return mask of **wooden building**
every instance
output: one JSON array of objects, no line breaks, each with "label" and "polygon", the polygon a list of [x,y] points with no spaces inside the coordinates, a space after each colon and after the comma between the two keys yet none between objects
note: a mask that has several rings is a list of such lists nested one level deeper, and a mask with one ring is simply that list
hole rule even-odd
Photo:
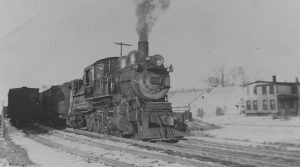
[{"label": "wooden building", "polygon": [[290,115],[300,115],[300,108],[299,104],[300,104],[299,98],[300,90],[300,85],[297,77],[295,82],[276,82],[276,76],[273,76],[273,81],[257,81],[246,85],[244,91],[244,96],[245,114],[267,114]]}]

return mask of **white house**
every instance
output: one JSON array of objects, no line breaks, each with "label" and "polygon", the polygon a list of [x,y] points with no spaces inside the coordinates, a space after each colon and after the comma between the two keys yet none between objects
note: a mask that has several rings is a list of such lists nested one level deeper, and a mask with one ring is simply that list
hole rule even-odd
[{"label": "white house", "polygon": [[240,114],[239,104],[241,104],[241,101],[243,97],[243,88],[238,86],[232,86],[228,87],[218,87],[214,88],[209,92],[208,93],[203,95],[203,97],[196,101],[196,105],[201,107],[199,108],[204,112],[204,116],[213,116],[218,114],[216,113],[229,115]]},{"label": "white house", "polygon": [[178,112],[179,111],[183,111],[187,109],[191,109],[190,110],[193,114],[193,116],[196,115],[197,110],[200,108],[198,100],[201,99],[206,92],[208,90],[202,89],[204,90],[192,90],[180,91],[170,92],[168,98],[169,96],[169,100],[172,104],[173,110]]}]

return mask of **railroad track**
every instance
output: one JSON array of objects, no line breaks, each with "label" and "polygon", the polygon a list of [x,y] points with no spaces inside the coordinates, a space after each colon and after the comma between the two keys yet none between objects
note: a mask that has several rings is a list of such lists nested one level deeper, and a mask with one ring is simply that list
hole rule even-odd
[{"label": "railroad track", "polygon": [[245,153],[258,155],[261,156],[268,156],[276,158],[291,159],[295,160],[300,162],[300,153],[299,151],[295,151],[275,150],[273,148],[273,150],[260,147],[256,148],[249,146],[242,146],[231,144],[226,144],[213,142],[209,142],[204,140],[199,139],[199,140],[194,139],[190,139],[187,141],[180,141],[181,144],[190,145],[195,146],[193,145],[204,147],[216,148],[226,150],[230,149],[231,150],[237,152],[241,152],[241,151]]},{"label": "railroad track", "polygon": [[[160,160],[165,162],[169,164],[169,163],[174,164],[176,163],[185,166],[191,166],[212,167],[224,167],[226,166],[210,162],[203,162],[196,160],[179,157],[166,154],[154,151],[151,151],[133,146],[125,146],[119,145],[121,142],[107,143],[99,141],[94,141],[80,137],[77,135],[69,133],[58,131],[53,131],[50,135],[65,140],[72,142],[82,143],[79,145],[88,145],[93,147],[98,148],[120,152],[140,157],[140,156],[156,160]],[[79,151],[75,149],[69,148],[68,146],[57,143],[39,136],[34,135],[30,135],[31,138],[49,146],[56,147],[64,151],[84,157],[88,158],[92,155],[85,152]],[[110,162],[105,159],[100,159],[100,161],[110,164]],[[134,166],[134,164],[124,164],[130,166]],[[96,157],[94,156],[89,159],[95,159]],[[117,166],[121,166],[119,165],[112,164],[112,165]]]},{"label": "railroad track", "polygon": [[[300,166],[299,156],[294,153],[289,152],[277,153],[273,151],[269,151],[259,152],[259,149],[255,150],[254,148],[250,149],[240,146],[233,146],[229,145],[212,143],[208,142],[201,144],[197,141],[198,142],[186,143],[173,144],[161,143],[150,143],[127,139],[112,136],[97,134],[90,132],[79,130],[67,129],[63,130],[66,132],[79,134],[87,136],[124,142],[132,145],[168,153],[183,157],[190,158],[197,160],[212,162],[216,162],[223,165],[236,166],[259,166],[292,167]],[[62,132],[57,131],[58,134]]]},{"label": "railroad track", "polygon": [[[126,140],[122,138],[110,137],[110,139],[123,141],[133,144],[137,145],[150,147],[155,148],[159,150],[170,150],[174,152],[179,152],[184,154],[186,155],[180,155],[182,156],[191,157],[200,159],[204,157],[206,157],[212,160],[213,161],[218,161],[223,164],[229,164],[232,166],[232,162],[239,165],[236,166],[245,166],[249,165],[256,166],[284,167],[284,166],[291,167],[295,167],[300,165],[297,163],[286,161],[274,161],[274,156],[267,155],[272,158],[271,159],[264,157],[255,156],[247,154],[245,156],[245,153],[241,155],[237,154],[233,154],[233,152],[224,152],[224,150],[221,150],[214,147],[214,148],[205,149],[197,147],[197,145],[193,145],[192,147],[189,147],[185,145],[184,147],[179,147],[173,144],[159,143],[147,143],[138,141],[134,141],[126,139]],[[84,134],[87,134],[91,136],[98,135],[88,132]],[[84,133],[85,132],[84,131],[76,130],[75,129],[75,133],[78,132]],[[66,131],[72,132],[72,130],[70,129],[66,129]],[[103,138],[104,134],[99,136]]]},{"label": "railroad track", "polygon": [[92,137],[102,138],[107,138],[111,140],[116,140],[144,147],[156,148],[156,149],[161,151],[165,150],[180,153],[184,153],[180,156],[183,156],[201,159],[204,157],[209,158],[213,162],[219,162],[224,165],[237,166],[256,166],[263,167],[261,166],[272,167],[297,167],[300,165],[294,161],[290,162],[291,158],[287,160],[283,161],[274,160],[274,156],[270,155],[267,157],[262,157],[250,155],[245,154],[241,155],[232,152],[225,152],[222,150],[216,148],[206,149],[200,148],[202,149],[197,148],[195,144],[193,147],[179,147],[175,145],[172,145],[164,143],[147,143],[139,141],[135,141],[127,139],[114,137],[115,136],[109,136],[96,134],[89,132],[78,130],[66,129],[65,131],[84,135]]},{"label": "railroad track", "polygon": [[183,157],[190,158],[197,160],[212,162],[216,162],[223,165],[236,166],[260,166],[290,167],[294,167],[299,166],[299,157],[291,153],[291,156],[285,155],[284,157],[280,157],[281,153],[275,154],[272,152],[267,152],[267,151],[260,153],[259,150],[251,150],[251,152],[243,147],[233,147],[224,145],[224,147],[211,143],[207,142],[205,148],[203,145],[195,143],[192,144],[188,143],[171,144],[163,143],[150,143],[133,140],[121,138],[113,136],[103,135],[85,131],[69,129],[68,128],[64,130],[66,132],[79,134],[87,136],[124,142],[132,145],[146,148],[154,150],[163,152],[167,152],[175,156],[179,156]]},{"label": "railroad track", "polygon": [[[221,158],[224,160],[228,159],[229,160],[234,157],[233,161],[238,163],[244,161],[244,165],[245,164],[256,166],[300,166],[300,160],[299,155],[293,154],[290,156],[285,155],[281,157],[282,154],[278,153],[278,154],[269,153],[265,151],[266,152],[261,152],[258,150],[254,151],[254,150],[249,151],[248,148],[242,148],[238,149],[233,147],[233,148],[226,146],[223,147],[220,145],[217,146],[211,143],[205,143],[197,145],[198,144],[189,144],[185,143],[187,144],[176,144],[177,147],[187,148],[193,150],[201,150],[200,155],[202,151],[206,151],[212,153],[219,154],[220,154]],[[207,156],[215,156],[212,154],[210,155]],[[194,152],[198,152],[200,151],[196,151]]]},{"label": "railroad track", "polygon": [[[189,166],[218,167],[224,167],[226,166],[215,164],[209,164],[204,162],[200,162],[195,160],[191,160],[179,157],[169,155],[161,153],[157,153],[146,151],[134,149],[126,147],[121,147],[110,144],[93,141],[86,139],[80,139],[80,143],[103,148],[106,149],[114,150],[116,151],[129,153],[137,156],[141,156],[142,155],[146,157],[158,160],[166,161],[170,163],[178,163],[182,165]],[[78,139],[73,136],[68,135],[59,133],[53,133],[53,135],[59,137],[63,138],[67,140],[74,141],[78,141]]]}]

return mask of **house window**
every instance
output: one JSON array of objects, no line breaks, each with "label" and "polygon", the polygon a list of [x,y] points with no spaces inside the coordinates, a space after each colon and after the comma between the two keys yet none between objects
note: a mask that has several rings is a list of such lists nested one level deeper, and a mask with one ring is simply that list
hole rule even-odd
[{"label": "house window", "polygon": [[271,110],[275,110],[275,100],[273,99],[271,100],[270,101],[270,106]]},{"label": "house window", "polygon": [[268,110],[268,104],[267,100],[263,100],[263,110]]},{"label": "house window", "polygon": [[253,90],[254,95],[257,95],[257,87],[254,87],[254,92]]},{"label": "house window", "polygon": [[295,85],[291,85],[292,93],[293,94],[297,94],[297,85],[293,84]]},{"label": "house window", "polygon": [[270,85],[269,88],[269,90],[270,94],[274,94],[274,85]]},{"label": "house window", "polygon": [[264,95],[268,94],[267,93],[266,85],[265,85],[263,86],[262,87],[262,94]]},{"label": "house window", "polygon": [[254,100],[253,103],[253,109],[255,110],[259,109],[258,108],[257,100]]},{"label": "house window", "polygon": [[247,101],[247,110],[251,110],[251,101]]}]

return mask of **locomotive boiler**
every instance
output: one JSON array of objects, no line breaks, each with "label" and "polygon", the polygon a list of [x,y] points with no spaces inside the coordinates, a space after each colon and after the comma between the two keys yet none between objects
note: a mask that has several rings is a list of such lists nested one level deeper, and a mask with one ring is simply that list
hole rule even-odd
[{"label": "locomotive boiler", "polygon": [[130,52],[128,55],[119,57],[111,57],[99,60],[84,69],[84,75],[83,79],[76,80],[72,81],[72,88],[70,91],[71,97],[70,106],[67,119],[67,125],[76,128],[86,127],[90,131],[101,133],[105,133],[148,140],[177,140],[183,137],[186,133],[187,127],[185,121],[184,114],[173,112],[171,106],[167,98],[167,94],[170,87],[170,78],[169,73],[173,70],[171,66],[166,68],[164,65],[164,60],[162,56],[158,54],[149,57],[147,40],[138,42],[138,50]]}]

